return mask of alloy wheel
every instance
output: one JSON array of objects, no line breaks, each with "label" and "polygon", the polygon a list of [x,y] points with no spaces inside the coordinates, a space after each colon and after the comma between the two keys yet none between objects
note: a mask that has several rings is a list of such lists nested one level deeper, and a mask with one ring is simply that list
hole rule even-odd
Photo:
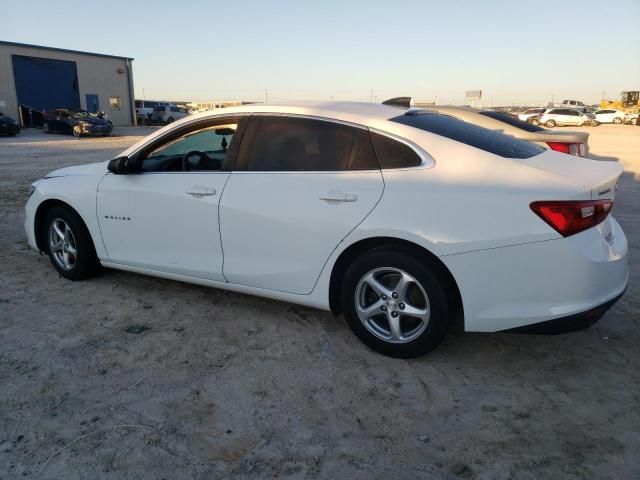
[{"label": "alloy wheel", "polygon": [[48,237],[49,241],[49,247],[53,257],[57,265],[64,270],[69,270],[73,269],[77,261],[77,245],[75,237],[69,225],[62,218],[56,218],[50,224]]},{"label": "alloy wheel", "polygon": [[416,339],[424,332],[429,323],[431,312],[428,296],[424,289],[416,279],[401,269],[390,267],[385,267],[372,270],[362,277],[357,285],[354,298],[357,316],[368,331],[381,340],[391,343],[406,343]]}]

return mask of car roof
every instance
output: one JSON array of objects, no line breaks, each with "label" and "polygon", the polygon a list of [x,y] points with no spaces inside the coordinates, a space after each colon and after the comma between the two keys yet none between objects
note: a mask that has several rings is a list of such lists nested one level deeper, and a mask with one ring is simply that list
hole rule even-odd
[{"label": "car roof", "polygon": [[379,104],[362,102],[305,101],[307,102],[268,103],[252,104],[240,106],[226,107],[222,109],[209,110],[195,115],[194,117],[204,118],[217,115],[239,113],[269,113],[296,114],[331,118],[347,122],[356,123],[368,126],[381,120],[385,121],[405,113],[407,109]]}]

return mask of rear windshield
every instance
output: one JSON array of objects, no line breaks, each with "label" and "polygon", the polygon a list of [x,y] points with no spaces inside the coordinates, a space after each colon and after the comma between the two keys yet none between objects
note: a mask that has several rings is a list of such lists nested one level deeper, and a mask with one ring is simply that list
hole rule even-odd
[{"label": "rear windshield", "polygon": [[153,108],[153,111],[163,111],[163,112],[165,111],[165,107],[163,106],[157,106]]},{"label": "rear windshield", "polygon": [[525,122],[506,114],[500,112],[492,111],[480,111],[479,114],[489,117],[501,122],[505,123],[522,130],[529,132],[534,132],[543,131],[544,129],[538,126]]},{"label": "rear windshield", "polygon": [[415,114],[411,113],[392,118],[389,120],[442,136],[506,158],[516,158],[523,159],[532,157],[544,152],[543,148],[531,143],[508,136],[455,118],[447,115],[430,112],[416,112]]}]

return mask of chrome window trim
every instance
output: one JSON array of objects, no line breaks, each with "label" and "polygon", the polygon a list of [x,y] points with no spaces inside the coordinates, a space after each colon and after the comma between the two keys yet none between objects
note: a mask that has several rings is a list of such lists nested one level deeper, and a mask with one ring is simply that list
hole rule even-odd
[{"label": "chrome window trim", "polygon": [[[202,118],[196,119],[181,126],[185,127],[200,123],[205,124],[210,121],[217,121],[226,116],[232,118],[248,116],[270,116],[299,118],[322,121],[339,124],[379,134],[404,144],[413,150],[421,158],[421,164],[416,166],[384,169],[353,170],[289,171],[242,171],[238,170],[224,171],[209,171],[213,173],[256,174],[341,174],[368,173],[390,171],[401,171],[433,168],[436,163],[434,158],[418,145],[407,139],[380,129],[356,123],[334,118],[315,115],[280,112],[251,112],[231,113],[226,112]],[[139,175],[156,174],[198,174],[207,173],[208,171],[188,171],[190,172],[140,172]],[[134,151],[131,155],[137,154],[151,143],[162,139],[164,135],[144,144]],[[202,129],[209,128],[203,124]]]},{"label": "chrome window trim", "polygon": [[434,158],[418,145],[411,141],[403,137],[381,130],[374,128],[369,128],[370,131],[380,135],[382,135],[404,144],[410,148],[419,156],[422,161],[420,165],[408,167],[390,168],[385,169],[381,168],[381,171],[401,171],[419,169],[424,169],[433,168],[436,163]]}]

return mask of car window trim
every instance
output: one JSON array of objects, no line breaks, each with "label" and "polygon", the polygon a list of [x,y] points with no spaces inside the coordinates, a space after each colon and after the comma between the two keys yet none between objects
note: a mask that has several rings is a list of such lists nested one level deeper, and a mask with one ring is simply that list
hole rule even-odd
[{"label": "car window trim", "polygon": [[[382,169],[380,165],[380,160],[378,157],[378,169],[354,170],[340,170],[278,171],[255,171],[247,169],[247,158],[240,158],[239,151],[234,168],[233,173],[272,174],[334,174],[367,173],[382,171],[398,171],[429,168],[435,167],[435,159],[423,149],[413,142],[405,138],[386,131],[360,124],[324,116],[281,112],[259,112],[251,114],[254,116],[270,116],[299,118],[330,122],[361,129],[370,133],[377,133],[404,144],[413,150],[421,160],[421,164],[409,167],[403,167]],[[250,127],[246,129],[243,140],[252,143],[254,132]],[[241,169],[236,168],[240,165]]]},{"label": "car window trim", "polygon": [[238,146],[234,153],[234,158],[230,161],[231,165],[228,169],[222,170],[187,171],[169,172],[147,172],[141,171],[135,173],[140,175],[157,174],[197,174],[210,173],[214,174],[221,173],[228,174],[235,170],[234,169],[244,134],[246,130],[247,121],[243,122],[244,117],[250,117],[252,113],[246,112],[239,114],[224,114],[217,116],[204,119],[198,119],[188,123],[174,130],[168,131],[163,135],[142,146],[128,157],[142,160],[140,156],[156,150],[166,143],[185,136],[191,133],[227,123],[233,123],[231,119],[238,119],[238,128],[234,136],[238,137]]},{"label": "car window trim", "polygon": [[420,165],[417,165],[408,167],[386,168],[380,170],[384,171],[398,171],[418,169],[433,168],[436,163],[434,158],[430,154],[413,142],[405,138],[395,134],[375,128],[369,128],[369,131],[386,137],[392,140],[400,142],[407,146],[415,152],[421,160]]},{"label": "car window trim", "polygon": [[[251,145],[254,141],[255,129],[248,121],[247,126],[243,135],[242,142],[239,146],[233,171],[234,174],[344,174],[381,172],[379,161],[376,154],[376,161],[378,164],[378,168],[374,169],[351,170],[347,169],[341,170],[292,170],[262,171],[248,170],[248,158],[243,158],[241,154],[242,149],[250,150]],[[350,127],[354,127],[365,131],[370,135],[370,130],[367,126],[347,121],[314,115],[279,112],[258,112],[250,114],[253,117],[281,117],[307,119],[339,124]]]}]

